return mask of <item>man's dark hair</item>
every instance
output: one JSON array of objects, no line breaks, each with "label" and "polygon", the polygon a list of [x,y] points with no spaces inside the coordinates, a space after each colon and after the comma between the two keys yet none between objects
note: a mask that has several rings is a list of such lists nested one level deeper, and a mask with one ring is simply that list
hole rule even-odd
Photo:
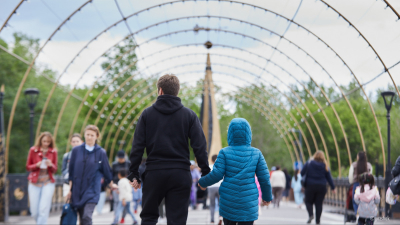
[{"label": "man's dark hair", "polygon": [[122,177],[126,177],[127,175],[127,170],[125,169],[123,169],[119,171],[120,176]]},{"label": "man's dark hair", "polygon": [[213,160],[211,161],[215,163],[217,159],[217,155],[213,155],[211,159]]},{"label": "man's dark hair", "polygon": [[176,96],[178,96],[178,95],[180,88],[180,84],[179,80],[175,75],[171,74],[167,74],[160,77],[157,83],[157,90],[159,91],[161,87],[162,89],[164,94]]},{"label": "man's dark hair", "polygon": [[276,166],[276,170],[280,170],[280,166]]}]

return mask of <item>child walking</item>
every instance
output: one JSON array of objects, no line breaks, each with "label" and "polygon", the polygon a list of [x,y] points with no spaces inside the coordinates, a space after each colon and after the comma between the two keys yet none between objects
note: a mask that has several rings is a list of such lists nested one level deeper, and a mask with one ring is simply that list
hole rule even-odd
[{"label": "child walking", "polygon": [[134,222],[133,224],[137,224],[137,221],[134,215],[131,210],[130,205],[131,202],[133,198],[132,193],[132,188],[127,178],[127,170],[123,169],[121,170],[120,170],[118,174],[118,178],[120,179],[118,183],[119,199],[119,203],[117,207],[115,216],[114,221],[112,225],[114,225],[118,224],[118,221],[120,216],[124,210],[125,209],[127,213],[131,216]]},{"label": "child walking", "polygon": [[358,186],[355,192],[354,200],[358,206],[358,210],[359,216],[358,225],[373,225],[376,214],[377,216],[378,210],[376,204],[380,203],[380,197],[378,189],[374,184],[374,176],[368,173],[364,173],[359,176],[360,187]]},{"label": "child walking", "polygon": [[220,197],[220,214],[223,218],[225,225],[252,225],[258,218],[258,213],[259,209],[258,202],[259,195],[255,179],[255,174],[261,187],[263,204],[268,206],[272,199],[272,190],[269,177],[269,171],[261,151],[251,146],[252,135],[251,128],[247,120],[240,118],[236,118],[231,121],[228,129],[228,133],[227,137],[229,146],[220,150],[212,171],[207,175],[203,177],[199,180],[199,186],[203,189],[224,179],[219,189]]}]

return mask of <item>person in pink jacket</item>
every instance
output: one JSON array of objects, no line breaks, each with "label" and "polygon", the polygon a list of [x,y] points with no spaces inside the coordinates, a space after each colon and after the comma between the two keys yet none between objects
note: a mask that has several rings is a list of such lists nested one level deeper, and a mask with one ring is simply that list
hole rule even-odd
[{"label": "person in pink jacket", "polygon": [[355,192],[354,199],[355,203],[359,205],[358,208],[358,212],[359,216],[358,225],[373,225],[376,214],[377,216],[378,210],[376,204],[380,203],[380,197],[378,189],[374,184],[374,176],[368,173],[364,173],[359,176],[360,187],[359,185]]}]

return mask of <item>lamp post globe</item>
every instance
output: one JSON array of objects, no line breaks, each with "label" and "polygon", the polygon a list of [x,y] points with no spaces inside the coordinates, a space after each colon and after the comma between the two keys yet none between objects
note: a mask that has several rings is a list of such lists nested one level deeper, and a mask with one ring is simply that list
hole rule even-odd
[{"label": "lamp post globe", "polygon": [[27,102],[28,106],[30,110],[30,146],[33,146],[34,140],[33,134],[34,118],[34,109],[37,103],[38,96],[40,92],[37,88],[27,88],[24,92],[25,98]]},{"label": "lamp post globe", "polygon": [[[385,92],[381,92],[381,96],[383,97],[385,105],[385,107],[387,110],[387,117],[386,115],[387,121],[387,135],[388,139],[387,156],[387,164],[385,176],[385,190],[389,189],[388,188],[388,185],[392,178],[391,172],[391,160],[390,155],[391,157],[390,146],[391,148],[390,141],[391,137],[390,126],[390,112],[395,94],[395,92],[391,91],[383,91]],[[391,213],[389,204],[385,203],[385,216],[391,218],[392,216],[392,211]]]}]

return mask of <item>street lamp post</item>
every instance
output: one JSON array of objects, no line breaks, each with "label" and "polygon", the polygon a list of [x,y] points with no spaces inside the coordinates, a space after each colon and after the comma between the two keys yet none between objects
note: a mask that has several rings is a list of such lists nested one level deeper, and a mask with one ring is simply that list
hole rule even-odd
[{"label": "street lamp post", "polygon": [[37,99],[40,92],[39,91],[37,88],[29,88],[24,91],[24,92],[26,100],[30,109],[30,146],[33,146],[34,144],[34,137],[33,133],[34,121],[34,109],[37,103]]},{"label": "street lamp post", "polygon": [[[386,191],[388,189],[388,185],[391,180],[392,176],[390,170],[391,172],[390,146],[391,148],[390,141],[390,112],[392,105],[393,100],[395,93],[396,92],[390,91],[386,91],[381,93],[382,98],[383,97],[386,109],[387,109],[387,136],[388,138],[387,165],[385,176],[385,187]],[[385,203],[385,216],[388,217],[392,218],[392,211],[391,213],[389,204]]]}]

